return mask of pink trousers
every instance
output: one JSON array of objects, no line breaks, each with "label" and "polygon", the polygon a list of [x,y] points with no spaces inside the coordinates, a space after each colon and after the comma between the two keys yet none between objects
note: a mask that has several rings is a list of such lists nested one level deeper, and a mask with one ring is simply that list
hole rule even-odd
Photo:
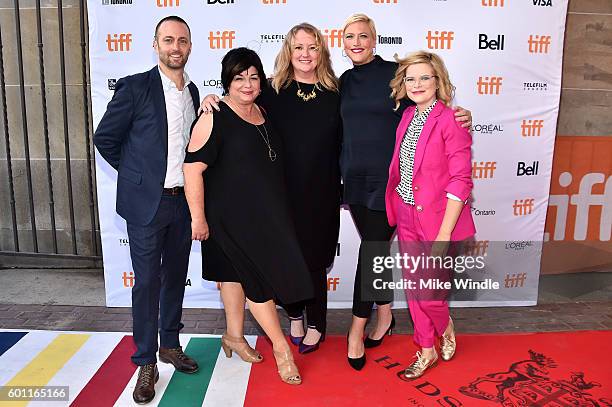
[{"label": "pink trousers", "polygon": [[[447,301],[432,299],[438,296],[422,292],[418,288],[405,291],[414,327],[414,342],[421,347],[430,348],[434,346],[435,339],[443,334],[449,323],[450,314]],[[421,246],[417,242],[428,242],[419,222],[416,209],[413,205],[405,204],[398,194],[394,194],[395,200],[395,210],[397,222],[397,232],[401,250],[413,256],[419,256],[415,249]],[[404,270],[404,277],[418,283],[418,279],[429,278],[423,270],[419,269],[408,276],[409,270]]]}]

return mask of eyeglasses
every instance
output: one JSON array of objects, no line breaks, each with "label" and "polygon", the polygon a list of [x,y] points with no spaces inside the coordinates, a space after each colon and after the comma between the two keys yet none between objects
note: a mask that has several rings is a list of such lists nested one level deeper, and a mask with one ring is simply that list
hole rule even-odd
[{"label": "eyeglasses", "polygon": [[419,78],[418,79],[413,77],[406,77],[403,79],[406,85],[410,87],[414,87],[418,84],[422,84],[426,86],[430,85],[431,83],[432,79],[437,77],[437,75],[424,75]]}]

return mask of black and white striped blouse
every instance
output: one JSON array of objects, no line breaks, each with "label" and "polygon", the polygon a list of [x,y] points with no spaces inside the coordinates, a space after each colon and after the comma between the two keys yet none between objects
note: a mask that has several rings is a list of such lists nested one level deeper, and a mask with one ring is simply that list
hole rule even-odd
[{"label": "black and white striped blouse", "polygon": [[412,188],[412,184],[414,160],[417,143],[425,123],[430,113],[437,103],[436,99],[425,111],[421,112],[416,108],[414,117],[410,123],[401,143],[399,155],[400,176],[401,178],[396,190],[404,202],[411,205],[415,204]]}]

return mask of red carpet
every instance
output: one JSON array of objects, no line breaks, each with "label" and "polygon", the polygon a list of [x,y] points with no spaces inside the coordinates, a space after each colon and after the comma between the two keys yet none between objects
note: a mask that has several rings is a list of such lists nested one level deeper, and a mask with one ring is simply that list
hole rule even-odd
[{"label": "red carpet", "polygon": [[411,336],[397,335],[386,338],[382,346],[367,351],[367,364],[361,372],[353,371],[345,360],[346,338],[330,336],[316,353],[305,355],[294,354],[304,381],[300,387],[283,384],[277,375],[270,344],[260,337],[256,345],[267,360],[261,364],[254,364],[251,372],[245,405],[254,407],[269,406],[450,406],[539,406],[543,407],[586,406],[612,406],[612,331],[585,331],[550,333],[482,335],[461,335],[457,337],[458,351],[451,362],[441,361],[422,377],[413,381],[403,381],[401,374],[408,365],[417,349],[411,340]]}]

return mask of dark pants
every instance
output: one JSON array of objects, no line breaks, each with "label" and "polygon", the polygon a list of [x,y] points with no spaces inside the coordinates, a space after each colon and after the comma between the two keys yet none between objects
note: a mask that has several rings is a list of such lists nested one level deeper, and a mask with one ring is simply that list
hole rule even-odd
[{"label": "dark pants", "polygon": [[[359,251],[359,259],[355,276],[352,312],[354,316],[362,318],[369,318],[374,302],[378,305],[383,305],[391,303],[391,299],[384,301],[374,301],[368,298],[364,298],[364,291],[362,288],[362,264],[373,264],[374,256],[389,256],[390,246],[390,240],[395,229],[389,225],[385,211],[376,211],[360,205],[349,205],[350,211],[357,229],[361,237],[361,241]],[[362,247],[369,242],[378,242],[378,244],[372,245],[367,251]],[[389,242],[389,244],[381,244],[379,243]]]},{"label": "dark pants", "polygon": [[314,297],[309,300],[297,303],[283,305],[288,315],[292,318],[298,318],[302,316],[305,308],[307,319],[307,326],[315,329],[321,333],[326,333],[327,297],[327,270],[324,268],[319,270],[310,270],[310,274],[314,289]]},{"label": "dark pants", "polygon": [[182,308],[191,244],[191,223],[188,206],[184,195],[168,196],[163,195],[159,208],[152,222],[144,227],[128,223],[127,227],[132,265],[135,275],[135,282],[132,293],[133,338],[137,349],[131,360],[137,365],[155,363],[158,346],[157,336],[159,328],[160,346],[166,348],[175,348],[179,346],[178,335],[183,326],[181,322]]}]

